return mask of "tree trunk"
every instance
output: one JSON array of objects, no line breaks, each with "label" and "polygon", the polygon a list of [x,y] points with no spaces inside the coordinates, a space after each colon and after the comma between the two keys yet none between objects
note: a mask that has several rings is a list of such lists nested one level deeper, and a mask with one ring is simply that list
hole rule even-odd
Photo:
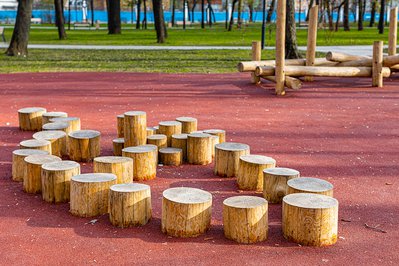
[{"label": "tree trunk", "polygon": [[381,0],[380,9],[380,14],[378,26],[379,32],[379,34],[383,34],[384,32],[384,24],[385,18],[384,20],[385,14],[385,0]]},{"label": "tree trunk", "polygon": [[238,0],[237,17],[238,15],[237,20],[237,27],[240,28],[241,28],[242,20],[241,21],[242,11],[242,6],[243,0]]},{"label": "tree trunk", "polygon": [[358,0],[358,31],[362,31],[363,29],[363,13],[364,15],[363,9],[365,9],[365,6],[363,6],[363,0]]},{"label": "tree trunk", "polygon": [[154,23],[157,36],[157,42],[160,43],[164,43],[167,37],[167,33],[164,18],[164,14],[162,4],[162,0],[152,0],[153,5],[154,17]]},{"label": "tree trunk", "polygon": [[306,17],[305,21],[308,22],[309,18],[309,14],[310,10],[313,6],[314,0],[310,0],[310,2],[308,6],[307,16]]},{"label": "tree trunk", "polygon": [[31,20],[33,0],[19,0],[17,13],[16,22],[14,27],[13,34],[11,39],[10,44],[6,52],[6,55],[11,56],[26,56],[28,52],[27,47],[28,46],[29,34]]},{"label": "tree trunk", "polygon": [[176,0],[172,0],[172,10],[171,21],[172,27],[175,26],[175,14],[176,4]]},{"label": "tree trunk", "polygon": [[286,52],[285,57],[287,59],[294,59],[299,58],[301,57],[298,50],[297,43],[296,33],[295,12],[295,0],[287,0],[286,5],[286,37],[285,48]]},{"label": "tree trunk", "polygon": [[339,26],[339,22],[340,18],[341,9],[345,2],[345,0],[338,6],[337,11],[337,16],[335,26],[335,31],[338,31]]},{"label": "tree trunk", "polygon": [[120,9],[120,0],[107,0],[108,21],[108,34],[121,34],[121,28]]},{"label": "tree trunk", "polygon": [[137,3],[137,16],[136,25],[136,29],[140,29],[141,17],[141,0],[138,0]]},{"label": "tree trunk", "polygon": [[344,8],[343,21],[344,31],[350,31],[349,18],[349,0],[345,0],[344,4]]},{"label": "tree trunk", "polygon": [[334,30],[333,21],[332,12],[332,8],[330,4],[330,0],[325,0],[325,6],[327,14],[328,20],[329,30],[332,31]]},{"label": "tree trunk", "polygon": [[377,1],[378,0],[373,0],[371,4],[371,14],[369,27],[373,27],[375,22],[376,7]]},{"label": "tree trunk", "polygon": [[194,15],[195,9],[197,4],[197,0],[193,0],[193,5],[191,11],[192,15],[191,16],[191,22],[194,23],[195,22]]},{"label": "tree trunk", "polygon": [[209,16],[208,24],[211,28],[212,26],[212,16],[213,10],[211,4],[211,0],[207,0],[208,6],[207,5]]},{"label": "tree trunk", "polygon": [[269,7],[267,14],[266,21],[266,23],[270,23],[271,21],[271,20],[275,7],[276,0],[272,0]]},{"label": "tree trunk", "polygon": [[253,15],[254,7],[254,3],[255,2],[251,1],[248,3],[249,13],[249,22],[253,22]]},{"label": "tree trunk", "polygon": [[58,35],[60,40],[68,39],[65,31],[64,23],[63,8],[63,0],[54,0],[55,9],[56,23],[58,30]]},{"label": "tree trunk", "polygon": [[239,0],[233,0],[231,14],[230,21],[228,29],[228,31],[231,31],[234,23],[234,14],[235,6],[238,1]]},{"label": "tree trunk", "polygon": [[147,29],[147,5],[146,0],[143,0],[144,17],[143,24],[144,25],[142,25],[144,29]]},{"label": "tree trunk", "polygon": [[201,0],[201,28],[205,28],[205,0]]}]

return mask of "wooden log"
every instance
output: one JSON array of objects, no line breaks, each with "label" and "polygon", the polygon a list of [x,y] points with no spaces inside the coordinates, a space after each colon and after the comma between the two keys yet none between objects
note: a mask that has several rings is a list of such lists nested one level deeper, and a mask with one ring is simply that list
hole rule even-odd
[{"label": "wooden log", "polygon": [[187,160],[187,139],[188,134],[176,134],[172,135],[172,140],[171,145],[173,148],[177,148],[182,150],[182,159],[185,163]]},{"label": "wooden log", "polygon": [[166,148],[167,146],[167,136],[163,134],[154,134],[156,135],[152,135],[148,137],[147,138],[147,144],[149,144],[157,146],[158,150],[162,148]]},{"label": "wooden log", "polygon": [[158,126],[153,126],[154,130],[155,128],[155,133],[153,134],[159,134],[159,126],[157,125]]},{"label": "wooden log", "polygon": [[352,55],[344,53],[335,52],[331,52],[331,51],[326,54],[326,58],[328,61],[337,62],[345,62],[358,60],[365,59],[370,59],[370,57],[364,56]]},{"label": "wooden log", "polygon": [[[262,47],[261,46],[261,42],[259,41],[253,41],[252,44],[252,61],[260,61],[261,59],[261,51]],[[258,77],[253,73],[251,73],[251,83],[255,84],[259,84],[260,82],[260,78]]]},{"label": "wooden log", "polygon": [[178,187],[168,189],[163,192],[162,209],[162,232],[170,236],[177,237],[196,237],[206,232],[210,227],[212,207],[212,196],[209,192],[194,188]]},{"label": "wooden log", "polygon": [[302,245],[311,246],[325,246],[334,244],[337,240],[338,214],[338,201],[331,197],[323,195],[307,193],[296,193],[285,196],[283,199],[282,214],[282,226],[283,234],[286,239]]},{"label": "wooden log", "polygon": [[182,132],[182,123],[177,121],[163,121],[159,123],[159,134],[163,134],[166,135],[167,139],[167,147],[170,147],[171,145],[171,141],[173,133],[174,134],[181,134]]},{"label": "wooden log", "polygon": [[399,55],[393,55],[391,56],[387,56],[383,57],[383,66],[386,67],[394,67],[394,66],[399,64]]},{"label": "wooden log", "polygon": [[124,138],[117,138],[113,140],[113,152],[114,156],[122,156],[122,151],[124,148]]},{"label": "wooden log", "polygon": [[132,158],[133,160],[133,178],[135,181],[150,180],[156,178],[156,171],[158,159],[158,151],[156,145],[141,145],[139,146],[123,148],[122,152],[122,156]]},{"label": "wooden log", "polygon": [[264,169],[263,172],[264,180],[263,185],[263,196],[268,202],[273,203],[281,203],[284,196],[288,194],[288,187],[287,182],[292,179],[300,177],[299,171],[293,169],[287,168],[275,167],[277,168],[272,168]]},{"label": "wooden log", "polygon": [[20,130],[27,131],[40,131],[42,127],[42,114],[46,112],[46,109],[41,107],[26,107],[28,108],[23,108],[18,110],[19,126]]},{"label": "wooden log", "polygon": [[[189,134],[192,132],[197,130],[197,119],[192,117],[179,117],[175,120],[181,123],[181,133],[182,133]],[[180,134],[180,133],[176,133],[176,134]]]},{"label": "wooden log", "polygon": [[53,111],[55,112],[46,112],[42,114],[42,125],[46,124],[51,122],[50,119],[60,117],[68,117],[68,114],[65,112],[58,112]]},{"label": "wooden log", "polygon": [[215,155],[215,149],[216,145],[220,143],[219,140],[219,136],[215,135],[211,135],[211,148],[212,160],[214,159]]},{"label": "wooden log", "polygon": [[44,201],[52,203],[56,203],[69,202],[70,196],[70,181],[73,176],[80,174],[80,164],[73,161],[58,161],[54,162],[46,163],[42,165],[41,175],[41,179],[42,197]]},{"label": "wooden log", "polygon": [[52,154],[51,143],[51,142],[46,140],[28,139],[30,140],[25,140],[20,142],[20,148],[23,149],[30,149],[43,150],[49,152],[49,154]]},{"label": "wooden log", "polygon": [[71,132],[72,132],[71,129],[70,125],[66,122],[49,122],[51,123],[47,123],[42,126],[42,130],[45,131],[62,131],[68,134]]},{"label": "wooden log", "polygon": [[393,7],[395,8],[391,8],[390,13],[389,27],[389,31],[388,38],[389,36],[388,47],[388,55],[393,56],[391,55],[396,55],[397,45],[397,23],[398,11],[398,7]]},{"label": "wooden log", "polygon": [[112,225],[123,228],[134,226],[142,226],[148,223],[151,218],[152,214],[150,186],[144,184],[134,183],[128,183],[126,184],[118,184],[110,187],[109,202],[109,219]]},{"label": "wooden log", "polygon": [[99,156],[101,151],[100,145],[100,141],[101,135],[99,131],[91,130],[80,130],[71,132],[68,136],[69,154],[70,159],[75,161],[82,162],[91,162],[94,158]]},{"label": "wooden log", "polygon": [[27,156],[24,160],[25,164],[25,168],[23,184],[23,190],[28,193],[41,193],[41,166],[46,163],[61,161],[61,158],[57,157],[58,156],[50,155],[35,154]]},{"label": "wooden log", "polygon": [[285,68],[285,46],[286,24],[286,0],[277,0],[277,7],[276,36],[276,42],[275,61],[276,59],[275,74],[276,80],[275,93],[278,95],[285,95],[285,88],[284,90],[285,82],[285,75],[286,77]]},{"label": "wooden log", "polygon": [[273,158],[265,156],[259,155],[243,155],[239,157],[239,161],[237,175],[237,182],[239,189],[244,190],[263,191],[263,170],[267,168],[272,168],[276,166],[276,162]]},{"label": "wooden log", "polygon": [[[357,60],[338,63],[337,66],[341,67],[346,66],[365,67],[372,67],[373,59],[371,58],[367,58],[365,59],[361,59]],[[399,67],[398,65],[399,63],[399,55],[394,55],[390,56],[385,56],[383,57],[383,61],[382,63],[384,67],[388,67],[392,70]]]},{"label": "wooden log", "polygon": [[219,143],[227,142],[226,141],[226,131],[221,129],[207,129],[209,130],[205,130],[202,132],[207,134],[214,135],[220,136],[219,137]]},{"label": "wooden log", "polygon": [[381,41],[375,41],[373,47],[373,53],[372,74],[372,86],[380,88],[383,87],[383,72],[382,74],[383,68],[383,42]]},{"label": "wooden log", "polygon": [[116,156],[103,156],[94,158],[93,162],[93,173],[111,173],[117,176],[117,184],[125,183],[129,183],[133,182],[133,159],[128,157]]},{"label": "wooden log", "polygon": [[92,217],[108,213],[109,201],[109,191],[111,186],[116,184],[116,177],[114,174],[104,173],[90,173],[86,174],[82,174],[71,177],[70,196],[70,214],[80,217]]},{"label": "wooden log", "polygon": [[118,138],[124,138],[124,114],[120,114],[122,115],[117,115],[117,134]]},{"label": "wooden log", "polygon": [[[252,61],[240,62],[237,67],[238,71],[241,72],[251,72],[255,71],[257,67],[266,66],[275,66],[275,60],[267,60],[263,61]],[[334,66],[338,63],[336,62],[329,61],[325,58],[315,58],[314,62],[314,66]],[[285,61],[285,65],[288,66],[305,66],[306,64],[306,59],[286,59]]]},{"label": "wooden log", "polygon": [[215,159],[214,174],[223,177],[230,177],[237,176],[238,173],[239,161],[240,156],[250,154],[250,147],[246,144],[237,143],[231,142],[226,142],[215,145]]},{"label": "wooden log", "polygon": [[68,131],[67,134],[71,132],[81,130],[81,122],[79,117],[56,117],[58,118],[54,118],[50,119],[50,122],[59,122],[68,123],[69,125]]},{"label": "wooden log", "polygon": [[187,159],[188,163],[192,164],[201,165],[206,165],[212,163],[212,142],[210,134],[200,133],[192,133],[187,136]]},{"label": "wooden log", "polygon": [[152,127],[147,127],[146,129],[147,137],[148,139],[148,137],[156,134],[156,128]]},{"label": "wooden log", "polygon": [[[286,87],[294,90],[298,90],[302,87],[302,83],[299,79],[287,76],[285,78],[285,85]],[[275,83],[276,81],[275,76],[263,76],[261,77],[267,80]]]},{"label": "wooden log", "polygon": [[26,166],[26,162],[24,160],[27,156],[36,154],[41,155],[49,155],[48,151],[33,149],[17,149],[12,152],[12,180],[15,181],[22,182],[24,179],[25,170]]},{"label": "wooden log", "polygon": [[51,144],[51,153],[56,156],[60,157],[64,155],[67,155],[66,150],[66,133],[62,131],[54,130],[52,131],[40,131],[33,134],[33,138],[39,140],[46,140],[50,142]]},{"label": "wooden log", "polygon": [[[309,21],[308,32],[307,41],[306,60],[306,66],[314,66],[314,63],[316,55],[317,30],[318,28],[318,5],[314,5],[316,6],[311,7],[309,13]],[[306,78],[305,76],[305,81],[313,81],[313,77],[311,77],[307,76]]]},{"label": "wooden log", "polygon": [[147,129],[146,113],[141,111],[129,111],[124,114],[124,129],[125,147],[130,147],[134,146],[145,145],[147,140],[146,141],[147,136],[146,127]]},{"label": "wooden log", "polygon": [[164,165],[180,166],[182,163],[182,149],[177,148],[167,147],[168,148],[163,148],[159,150],[160,162],[161,163]]},{"label": "wooden log", "polygon": [[268,235],[268,202],[264,199],[260,197],[250,196],[237,196],[228,198],[223,201],[223,222],[224,234],[226,238],[233,240],[239,243],[254,243],[266,240]]},{"label": "wooden log", "polygon": [[298,177],[300,178],[295,178],[287,181],[287,183],[288,189],[287,194],[298,193],[312,193],[324,195],[333,197],[333,185],[329,182],[321,179],[308,177]]}]

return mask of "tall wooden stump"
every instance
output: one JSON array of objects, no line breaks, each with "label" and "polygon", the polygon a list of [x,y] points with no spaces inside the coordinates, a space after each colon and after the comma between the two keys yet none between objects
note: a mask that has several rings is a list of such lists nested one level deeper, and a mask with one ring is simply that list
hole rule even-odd
[{"label": "tall wooden stump", "polygon": [[67,134],[69,134],[71,131],[70,125],[66,122],[51,122],[49,123],[43,124],[42,129],[44,131],[62,131],[66,133]]},{"label": "tall wooden stump", "polygon": [[181,133],[184,133],[189,134],[192,132],[197,130],[197,119],[192,117],[180,117],[176,118],[176,121],[180,122],[182,125]]},{"label": "tall wooden stump", "polygon": [[142,146],[129,147],[122,149],[122,156],[132,158],[133,160],[133,178],[135,181],[148,180],[154,179],[156,176],[156,172],[158,157],[158,151],[156,145],[140,145]]},{"label": "tall wooden stump", "polygon": [[156,131],[157,129],[153,127],[147,127],[146,129],[147,137],[148,139],[148,137],[156,134]]},{"label": "tall wooden stump", "polygon": [[215,135],[211,135],[211,147],[212,159],[214,159],[215,155],[215,149],[216,145],[220,143],[219,140],[219,136]]},{"label": "tall wooden stump", "polygon": [[27,156],[24,160],[25,162],[25,170],[23,184],[23,190],[28,193],[37,193],[41,192],[41,166],[46,163],[61,161],[61,158],[53,155],[47,155],[35,154]]},{"label": "tall wooden stump", "polygon": [[24,180],[25,169],[26,167],[26,163],[24,160],[27,156],[36,154],[39,155],[47,155],[51,154],[48,151],[32,149],[17,149],[12,152],[12,180],[20,182]]},{"label": "tall wooden stump", "polygon": [[[252,44],[252,61],[261,61],[261,49],[262,51],[261,42],[259,41],[253,41]],[[260,77],[256,76],[254,72],[252,72],[251,75],[251,83],[255,84],[259,84],[260,82]]]},{"label": "tall wooden stump", "polygon": [[171,141],[173,133],[174,134],[181,134],[182,132],[182,123],[181,123],[177,121],[163,121],[159,123],[159,134],[163,134],[167,136],[167,146],[170,147],[171,145]]},{"label": "tall wooden stump", "polygon": [[144,184],[134,183],[130,183],[126,184],[118,184],[110,187],[109,204],[109,218],[111,223],[115,226],[124,228],[132,226],[136,226],[145,225],[151,218],[152,214],[150,186]]},{"label": "tall wooden stump", "polygon": [[275,91],[277,95],[285,95],[285,88],[284,90],[285,82],[285,74],[284,70],[285,64],[285,46],[286,24],[286,0],[277,0],[277,8],[276,35],[275,70],[276,86]]},{"label": "tall wooden stump", "polygon": [[133,159],[127,157],[117,156],[103,156],[94,158],[94,163],[93,165],[94,173],[111,173],[117,175],[117,184],[125,183],[129,183],[133,182]]},{"label": "tall wooden stump", "polygon": [[122,156],[122,151],[124,148],[124,138],[117,138],[113,140],[113,154],[116,156]]},{"label": "tall wooden stump", "polygon": [[210,226],[211,218],[212,200],[212,196],[209,192],[194,188],[179,187],[167,189],[163,192],[162,209],[162,232],[170,236],[179,237],[196,237],[206,232]]},{"label": "tall wooden stump", "polygon": [[209,130],[204,130],[203,133],[214,135],[220,136],[219,137],[219,143],[222,143],[226,141],[226,134],[225,130],[219,129],[207,129]]},{"label": "tall wooden stump", "polygon": [[286,239],[302,245],[311,246],[325,246],[333,244],[337,241],[338,227],[338,201],[331,197],[323,195],[307,193],[296,193],[285,196],[283,199],[282,214],[282,226],[283,234]]},{"label": "tall wooden stump", "polygon": [[163,134],[153,134],[155,135],[148,136],[147,139],[147,144],[149,144],[154,145],[158,147],[158,150],[162,148],[166,148],[167,146],[167,136]]},{"label": "tall wooden stump", "polygon": [[237,182],[239,189],[243,190],[247,190],[262,191],[263,189],[263,169],[275,167],[276,162],[273,158],[265,156],[259,155],[244,155],[239,157],[239,162],[237,176]]},{"label": "tall wooden stump", "polygon": [[[316,54],[317,32],[318,24],[318,5],[316,5],[310,8],[309,17],[309,21],[308,34],[307,41],[306,60],[306,66],[314,66],[315,62]],[[309,76],[308,76],[304,78],[307,81],[313,81],[313,77]]]},{"label": "tall wooden stump", "polygon": [[46,140],[50,142],[51,142],[51,151],[53,155],[60,157],[63,155],[66,155],[66,133],[62,131],[58,131],[54,130],[56,131],[43,131],[37,132],[33,134],[33,138],[39,140]]},{"label": "tall wooden stump", "polygon": [[73,161],[58,161],[54,162],[46,163],[42,165],[41,176],[42,198],[47,202],[54,203],[69,202],[70,196],[70,183],[71,177],[80,174],[80,164]]},{"label": "tall wooden stump", "polygon": [[272,168],[264,169],[263,173],[264,177],[263,196],[268,202],[273,203],[281,203],[284,196],[288,194],[288,188],[287,181],[294,178],[298,178],[300,175],[299,171],[293,169],[287,168],[275,167],[277,168]]},{"label": "tall wooden stump", "polygon": [[389,39],[388,46],[388,55],[396,55],[397,45],[397,23],[398,11],[398,7],[395,7],[390,10],[389,33],[388,36]]},{"label": "tall wooden stump", "polygon": [[56,117],[58,118],[54,118],[50,119],[50,122],[57,122],[68,123],[69,126],[68,131],[67,133],[75,131],[81,130],[81,122],[79,117]]},{"label": "tall wooden stump", "polygon": [[70,210],[71,214],[81,217],[89,217],[96,216],[108,213],[109,193],[110,187],[116,184],[116,177],[114,174],[104,173],[91,173],[87,174],[82,174],[71,177],[70,198]]},{"label": "tall wooden stump", "polygon": [[147,126],[147,122],[146,113],[141,111],[129,111],[124,114],[124,129],[125,147],[129,147],[142,145],[146,145],[147,134],[146,130]]},{"label": "tall wooden stump", "polygon": [[168,147],[167,148],[163,148],[159,150],[160,162],[164,165],[180,166],[182,163],[182,150],[178,148],[174,148]]},{"label": "tall wooden stump", "polygon": [[46,108],[36,107],[26,107],[28,108],[23,108],[18,110],[19,126],[20,129],[24,131],[40,131],[42,127],[42,114],[46,112]]},{"label": "tall wooden stump", "polygon": [[157,125],[152,127],[155,129],[155,133],[153,134],[160,134],[159,131],[159,126]]},{"label": "tall wooden stump", "polygon": [[188,134],[173,134],[172,137],[171,146],[174,148],[178,148],[182,150],[182,158],[185,163],[187,160],[187,138]]},{"label": "tall wooden stump", "polygon": [[51,143],[50,141],[39,139],[41,140],[33,139],[28,139],[30,140],[25,140],[20,142],[20,148],[23,149],[33,149],[47,151],[50,153],[48,154],[52,154]]},{"label": "tall wooden stump", "polygon": [[117,134],[118,138],[124,138],[124,114],[120,114],[122,115],[117,115]]},{"label": "tall wooden stump", "polygon": [[69,156],[71,160],[82,162],[87,162],[91,161],[96,157],[100,155],[100,132],[93,130],[80,130],[69,133],[69,139],[68,137],[69,147]]},{"label": "tall wooden stump", "polygon": [[289,180],[288,180],[287,184],[288,188],[288,193],[286,194],[301,193],[311,193],[324,195],[333,197],[333,185],[329,182],[321,179],[308,177],[301,177]]},{"label": "tall wooden stump", "polygon": [[215,145],[215,159],[214,174],[223,177],[230,177],[237,176],[238,172],[239,160],[240,156],[244,155],[248,155],[250,152],[250,147],[246,144],[237,143],[231,142],[226,142]]},{"label": "tall wooden stump", "polygon": [[254,243],[266,240],[268,235],[268,202],[264,199],[260,197],[250,196],[236,196],[225,199],[223,202],[223,222],[224,234],[226,238],[233,240],[239,243]]},{"label": "tall wooden stump", "polygon": [[68,117],[68,114],[65,112],[47,112],[42,114],[42,125],[47,124],[45,123],[49,123],[51,122],[50,119],[60,117]]},{"label": "tall wooden stump", "polygon": [[383,87],[383,75],[382,71],[383,67],[383,42],[381,41],[375,41],[373,45],[373,51],[372,72],[372,86],[375,87],[379,87],[379,88]]},{"label": "tall wooden stump", "polygon": [[206,165],[212,163],[212,142],[211,135],[202,133],[192,133],[187,136],[187,155],[188,163],[192,164],[201,165]]}]

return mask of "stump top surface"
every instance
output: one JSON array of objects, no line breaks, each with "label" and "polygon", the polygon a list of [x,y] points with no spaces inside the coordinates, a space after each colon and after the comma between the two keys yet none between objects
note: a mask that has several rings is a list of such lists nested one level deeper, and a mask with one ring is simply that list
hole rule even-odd
[{"label": "stump top surface", "polygon": [[23,113],[25,114],[37,112],[46,112],[46,109],[41,107],[25,107],[27,108],[22,108],[18,110],[19,113]]},{"label": "stump top surface", "polygon": [[62,138],[66,136],[66,134],[64,131],[54,130],[50,130],[46,131],[43,131],[37,132],[33,134],[33,138],[35,139],[52,140]]},{"label": "stump top surface", "polygon": [[125,142],[124,138],[115,138],[117,139],[113,139],[113,142],[118,143],[124,143]]},{"label": "stump top surface", "polygon": [[117,114],[117,118],[124,118],[124,114],[119,114],[118,116]]},{"label": "stump top surface", "polygon": [[212,200],[212,196],[209,192],[199,189],[195,188],[183,187],[177,187],[173,188],[170,188],[164,191],[163,192],[163,197],[164,197],[169,200],[177,203],[186,204],[193,204],[204,203],[208,202]]},{"label": "stump top surface", "polygon": [[183,117],[185,116],[176,118],[176,121],[183,122],[197,122],[197,119],[193,117]]},{"label": "stump top surface", "polygon": [[146,130],[149,131],[153,131],[158,130],[154,127],[147,127]]},{"label": "stump top surface", "polygon": [[105,163],[110,163],[108,164],[117,163],[133,162],[133,159],[128,157],[118,156],[100,156],[102,157],[98,157],[94,158],[94,162]]},{"label": "stump top surface", "polygon": [[254,208],[268,204],[267,200],[263,198],[255,196],[234,196],[228,198],[223,201],[223,204],[230,207],[239,208],[246,208],[244,209],[250,208]]},{"label": "stump top surface", "polygon": [[275,164],[276,162],[276,160],[271,157],[269,157],[261,155],[242,155],[241,157],[240,155],[240,160],[250,163],[263,165],[266,164]]},{"label": "stump top surface", "polygon": [[56,161],[43,164],[42,167],[44,170],[51,171],[64,171],[73,169],[81,167],[80,166],[80,164],[74,161],[66,160],[64,161]]},{"label": "stump top surface", "polygon": [[319,194],[309,193],[294,193],[292,194],[287,195],[283,198],[283,202],[289,205],[308,209],[323,209],[338,206],[338,201],[334,198],[327,196]]},{"label": "stump top surface", "polygon": [[137,183],[126,183],[124,184],[119,184],[113,185],[109,188],[113,191],[120,192],[126,192],[126,193],[130,192],[134,192],[148,190],[150,189],[150,186],[145,184]]},{"label": "stump top surface", "polygon": [[159,125],[154,126],[152,127],[155,128],[157,131],[159,129]]},{"label": "stump top surface", "polygon": [[48,141],[43,139],[28,139],[30,140],[25,140],[20,142],[20,145],[24,147],[32,148],[37,147],[41,147],[49,145],[51,145],[51,142]]},{"label": "stump top surface", "polygon": [[51,112],[47,112],[42,114],[42,116],[54,118],[59,117],[66,117],[69,115],[65,112],[55,111]]},{"label": "stump top surface", "polygon": [[14,150],[13,153],[15,155],[24,156],[35,155],[33,154],[42,155],[49,155],[49,152],[44,150],[30,149],[16,149],[18,150]]},{"label": "stump top surface", "polygon": [[44,163],[56,162],[61,161],[61,158],[58,157],[53,155],[49,155],[33,154],[35,155],[30,155],[24,158],[25,162],[32,164],[41,165],[46,164]]},{"label": "stump top surface", "polygon": [[263,170],[264,173],[272,175],[283,176],[297,176],[301,173],[300,172],[294,169],[289,168],[275,167],[273,168],[268,168]]},{"label": "stump top surface", "polygon": [[77,130],[79,131],[74,131],[69,133],[69,137],[70,137],[78,139],[89,139],[97,137],[101,135],[102,134],[98,131],[94,130]]},{"label": "stump top surface", "polygon": [[183,133],[181,134],[174,134],[172,135],[172,139],[187,139],[188,134]]},{"label": "stump top surface", "polygon": [[82,174],[74,176],[71,179],[72,181],[84,183],[94,183],[107,182],[112,181],[117,179],[116,175],[108,173],[89,173],[85,174]]},{"label": "stump top surface", "polygon": [[222,143],[215,145],[215,148],[220,150],[231,151],[241,151],[248,150],[250,149],[249,145],[240,143],[230,142],[226,142]]},{"label": "stump top surface", "polygon": [[51,117],[50,122],[63,122],[70,123],[72,121],[80,121],[80,118],[78,117],[54,117],[56,118],[52,118]]},{"label": "stump top surface", "polygon": [[161,153],[169,153],[167,154],[181,153],[182,151],[182,149],[178,148],[166,147],[168,148],[163,148],[158,151]]},{"label": "stump top surface", "polygon": [[125,116],[144,116],[142,115],[146,116],[146,112],[142,111],[127,111],[129,112],[125,112],[124,115]]},{"label": "stump top surface", "polygon": [[188,134],[187,138],[210,138],[213,137],[209,134],[203,133],[191,133],[189,134]]},{"label": "stump top surface", "polygon": [[147,144],[145,145],[136,146],[124,148],[122,151],[124,152],[131,153],[141,153],[152,152],[157,150],[157,145]]},{"label": "stump top surface", "polygon": [[159,126],[171,127],[174,126],[181,126],[181,123],[177,121],[161,121],[160,123],[159,121]]},{"label": "stump top surface", "polygon": [[328,191],[333,189],[333,185],[329,182],[325,180],[316,178],[308,177],[298,177],[300,178],[295,178],[288,181],[287,180],[287,185],[293,188],[304,191],[309,192],[323,192]]},{"label": "stump top surface", "polygon": [[42,126],[42,129],[47,130],[56,130],[65,129],[69,127],[69,124],[66,122],[50,122],[52,123],[47,123]]},{"label": "stump top surface", "polygon": [[153,134],[155,135],[148,136],[147,139],[156,140],[167,139],[167,136],[163,134]]},{"label": "stump top surface", "polygon": [[202,131],[205,133],[214,135],[215,134],[225,134],[225,130],[219,129],[210,129]]}]

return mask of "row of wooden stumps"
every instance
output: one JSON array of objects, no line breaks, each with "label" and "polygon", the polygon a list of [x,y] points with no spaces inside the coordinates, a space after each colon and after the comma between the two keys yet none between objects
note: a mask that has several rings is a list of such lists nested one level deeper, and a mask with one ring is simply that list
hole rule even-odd
[{"label": "row of wooden stumps", "polygon": [[255,84],[260,83],[262,79],[275,83],[275,91],[277,95],[285,95],[285,88],[297,90],[301,88],[302,84],[302,80],[307,81],[313,81],[313,77],[319,76],[328,77],[372,77],[372,87],[383,87],[383,78],[389,77],[391,73],[399,71],[399,56],[396,55],[397,37],[397,23],[398,7],[392,8],[390,12],[390,21],[388,47],[388,56],[383,56],[383,41],[375,41],[373,45],[373,53],[372,58],[367,56],[357,56],[341,53],[328,53],[326,58],[316,58],[316,46],[318,22],[318,6],[316,5],[311,8],[309,14],[309,22],[307,44],[306,59],[285,59],[285,26],[286,0],[278,0],[277,13],[276,47],[275,60],[261,60],[261,46],[260,42],[252,42],[252,61],[238,63],[238,70],[241,72],[251,72],[251,82]]}]

